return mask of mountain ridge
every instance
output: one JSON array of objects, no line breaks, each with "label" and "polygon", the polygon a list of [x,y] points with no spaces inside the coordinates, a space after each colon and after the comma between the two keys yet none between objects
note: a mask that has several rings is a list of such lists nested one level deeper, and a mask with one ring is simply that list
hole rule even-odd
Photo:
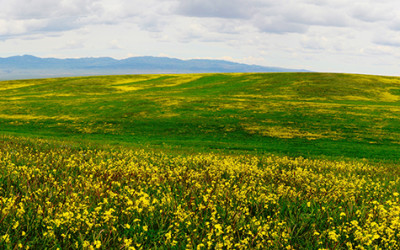
[{"label": "mountain ridge", "polygon": [[100,75],[138,74],[169,73],[232,73],[241,72],[245,73],[252,72],[309,72],[308,70],[302,69],[292,69],[277,67],[271,67],[238,63],[224,60],[204,59],[192,59],[184,60],[175,58],[146,56],[132,57],[121,59],[116,59],[109,57],[95,57],[73,58],[60,59],[58,58],[43,58],[30,55],[24,55],[20,56],[15,56],[0,58],[0,80],[4,80],[36,78]]}]

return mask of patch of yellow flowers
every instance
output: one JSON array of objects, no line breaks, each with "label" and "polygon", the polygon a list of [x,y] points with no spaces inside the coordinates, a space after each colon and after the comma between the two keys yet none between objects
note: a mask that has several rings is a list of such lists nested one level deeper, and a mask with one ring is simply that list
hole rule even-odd
[{"label": "patch of yellow flowers", "polygon": [[272,156],[206,154],[184,155],[124,148],[110,148],[80,147],[60,142],[3,137],[0,143],[0,247],[11,249],[48,248],[57,249],[107,249],[111,248],[126,249],[172,248],[181,249],[245,249],[252,248],[291,249],[398,249],[400,240],[399,170],[394,166],[353,162],[318,160]]}]

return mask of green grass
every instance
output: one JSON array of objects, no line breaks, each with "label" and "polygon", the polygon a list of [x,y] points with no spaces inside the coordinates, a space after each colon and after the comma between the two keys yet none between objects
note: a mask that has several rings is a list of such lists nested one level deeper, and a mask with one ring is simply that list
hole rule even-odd
[{"label": "green grass", "polygon": [[398,157],[400,138],[400,78],[378,76],[322,73],[258,73],[254,74],[200,74],[103,76],[10,81],[0,82],[0,133],[45,138],[54,138],[136,146],[143,145],[154,148],[172,148],[205,152],[219,150],[230,152],[239,152],[270,153],[294,156],[363,159],[396,162]]},{"label": "green grass", "polygon": [[376,249],[399,249],[400,235],[399,179],[400,109],[400,78],[362,75],[309,73],[269,73],[265,74],[198,74],[107,76],[43,79],[0,82],[0,248],[9,249],[135,249],[288,249]]}]

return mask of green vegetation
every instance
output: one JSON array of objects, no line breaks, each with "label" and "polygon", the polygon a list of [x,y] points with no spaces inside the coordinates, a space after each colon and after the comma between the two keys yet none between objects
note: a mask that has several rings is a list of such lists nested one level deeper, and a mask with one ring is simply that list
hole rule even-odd
[{"label": "green vegetation", "polygon": [[105,76],[9,81],[0,82],[0,248],[5,249],[215,249],[247,249],[251,248],[292,249],[400,249],[400,181],[398,163],[400,136],[400,78],[362,75],[309,73],[269,73],[265,74],[200,74]]},{"label": "green vegetation", "polygon": [[399,167],[358,162],[348,162],[272,156],[232,155],[209,153],[183,155],[145,150],[134,150],[123,147],[83,147],[78,143],[9,137],[0,137],[0,249],[7,249],[141,249],[375,249],[400,249],[400,217],[399,192],[400,188]]},{"label": "green vegetation", "polygon": [[269,73],[265,74],[200,74],[105,76],[9,81],[0,82],[0,133],[45,138],[55,138],[76,140],[154,148],[168,148],[198,152],[221,150],[225,152],[251,152],[310,157],[348,158],[395,162],[398,158],[398,148],[400,141],[400,78],[362,75],[315,73]]}]

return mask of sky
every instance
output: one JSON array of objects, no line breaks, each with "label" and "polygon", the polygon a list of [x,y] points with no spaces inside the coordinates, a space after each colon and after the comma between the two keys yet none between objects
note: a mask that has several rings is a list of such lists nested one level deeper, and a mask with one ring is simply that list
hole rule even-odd
[{"label": "sky", "polygon": [[184,59],[202,58],[209,59],[220,59],[243,63],[327,72],[341,72],[400,76],[400,1],[394,0],[199,0],[0,0],[0,57],[5,57],[28,54],[40,57],[74,58],[85,57],[111,57],[119,59],[135,56],[163,56]]}]

